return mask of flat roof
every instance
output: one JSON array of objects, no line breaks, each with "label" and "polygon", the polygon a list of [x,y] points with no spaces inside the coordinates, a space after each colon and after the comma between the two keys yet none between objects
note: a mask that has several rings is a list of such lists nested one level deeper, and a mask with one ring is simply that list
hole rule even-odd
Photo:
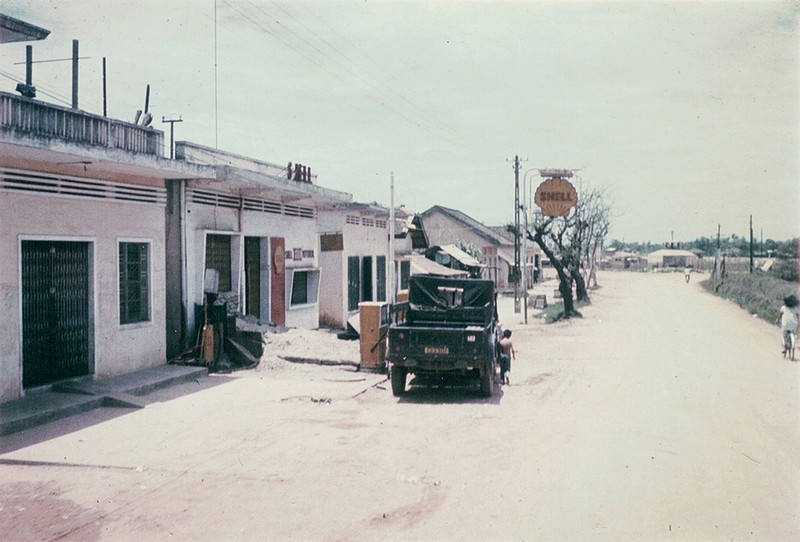
[{"label": "flat roof", "polygon": [[0,14],[0,43],[6,43],[24,41],[44,40],[50,33],[50,31],[12,17],[6,15]]}]

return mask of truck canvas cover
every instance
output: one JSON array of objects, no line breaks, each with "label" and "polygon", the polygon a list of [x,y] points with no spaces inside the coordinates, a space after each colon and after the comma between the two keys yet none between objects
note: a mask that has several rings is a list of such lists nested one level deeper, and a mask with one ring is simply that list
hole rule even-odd
[{"label": "truck canvas cover", "polygon": [[417,275],[409,278],[409,307],[407,317],[407,324],[422,324],[427,322],[489,324],[495,316],[495,300],[494,285],[491,280],[446,278]]}]

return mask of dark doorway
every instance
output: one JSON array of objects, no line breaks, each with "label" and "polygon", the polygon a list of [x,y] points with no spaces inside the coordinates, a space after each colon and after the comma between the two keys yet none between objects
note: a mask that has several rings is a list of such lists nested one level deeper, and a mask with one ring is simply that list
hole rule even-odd
[{"label": "dark doorway", "polygon": [[261,318],[261,239],[257,237],[245,237],[245,252],[244,256],[245,276],[246,314]]},{"label": "dark doorway", "polygon": [[358,256],[351,256],[347,258],[348,264],[348,274],[347,278],[348,282],[348,311],[354,311],[358,309],[358,304],[360,300],[360,260]]},{"label": "dark doorway", "polygon": [[376,301],[387,301],[386,290],[387,285],[386,282],[387,279],[386,260],[385,256],[380,255],[376,257],[376,290],[377,296]]},{"label": "dark doorway", "polygon": [[90,244],[85,242],[37,241],[22,241],[22,331],[23,387],[33,387],[48,384],[59,380],[85,375],[91,373],[90,267]]},{"label": "dark doorway", "polygon": [[363,257],[362,264],[362,277],[361,275],[362,283],[362,301],[372,301],[373,297],[372,278],[373,274],[372,263],[372,257]]}]

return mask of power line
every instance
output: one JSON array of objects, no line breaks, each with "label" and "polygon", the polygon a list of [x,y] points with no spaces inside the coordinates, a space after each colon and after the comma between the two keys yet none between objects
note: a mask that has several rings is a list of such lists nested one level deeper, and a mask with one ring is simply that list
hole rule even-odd
[{"label": "power line", "polygon": [[[295,2],[303,6],[310,15],[316,19],[324,26],[341,39],[372,66],[372,69],[379,71],[390,80],[400,85],[405,84],[384,69],[379,63],[374,60],[345,36],[339,32],[333,27],[327,24],[317,13],[302,2]],[[411,107],[429,116],[429,114],[407,98],[405,94],[395,91],[393,87],[374,77],[371,70],[365,71],[370,77],[383,86]],[[359,67],[350,57],[331,45],[325,39],[319,38],[325,43],[338,52],[356,67]],[[447,127],[445,123],[442,123],[442,127],[450,132],[455,136],[463,141],[467,140],[460,133]],[[422,101],[435,110],[434,104],[426,101],[423,96]]]},{"label": "power line", "polygon": [[[56,91],[50,90],[49,92],[47,88],[40,85],[36,85],[37,92],[38,92],[66,105],[71,107],[71,101],[67,99],[58,96]],[[26,78],[22,77],[16,76],[12,73],[10,73],[0,70],[0,75],[15,82],[24,82]]]},{"label": "power line", "polygon": [[[411,124],[432,133],[437,133],[462,140],[458,133],[438,127],[434,130],[428,124],[427,119],[422,119],[417,113],[406,113],[390,102],[384,90],[376,87],[377,84],[383,86],[406,103],[411,103],[395,91],[387,87],[372,75],[368,74],[376,83],[371,83],[358,73],[322,49],[281,22],[262,7],[254,4],[248,0],[248,3],[261,13],[261,17],[227,0],[222,0],[238,15],[266,33],[319,69],[325,72],[347,86],[352,86],[353,82],[358,83],[357,90],[370,100]],[[346,59],[357,68],[359,67],[343,53],[328,43],[309,27],[300,23],[309,34]],[[347,80],[335,70],[321,61],[319,57],[326,59],[349,76]],[[279,8],[296,21],[298,20],[284,9]]]},{"label": "power line", "polygon": [[[334,46],[317,32],[303,23],[283,7],[272,1],[271,3],[301,25],[305,29],[313,36],[329,48],[342,57],[360,73],[353,73],[357,77],[361,77],[361,73],[380,87],[385,91],[398,99],[408,105],[410,109],[417,110],[413,112],[417,117],[421,111],[424,115],[428,117],[428,113],[422,112],[418,106],[409,100],[404,94],[397,91],[391,86],[385,83],[373,75],[372,70],[365,70],[354,61],[346,54],[338,48]],[[380,67],[350,41],[345,38],[348,44],[374,65]],[[466,140],[460,134],[447,128],[443,123],[440,127],[444,129],[461,141]],[[342,64],[332,57],[332,60],[341,66]],[[312,13],[316,19],[323,21],[317,15]],[[402,84],[400,81],[393,77],[393,80]]]}]

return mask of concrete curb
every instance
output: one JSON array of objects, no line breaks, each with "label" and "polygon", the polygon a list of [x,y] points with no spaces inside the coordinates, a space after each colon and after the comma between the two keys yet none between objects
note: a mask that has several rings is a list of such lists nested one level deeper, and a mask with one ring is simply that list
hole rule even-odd
[{"label": "concrete curb", "polygon": [[165,365],[110,378],[83,381],[79,380],[54,384],[49,391],[36,394],[0,405],[0,435],[6,435],[101,407],[143,408],[147,403],[137,398],[155,390],[204,377],[208,374],[207,368],[172,365]]}]

